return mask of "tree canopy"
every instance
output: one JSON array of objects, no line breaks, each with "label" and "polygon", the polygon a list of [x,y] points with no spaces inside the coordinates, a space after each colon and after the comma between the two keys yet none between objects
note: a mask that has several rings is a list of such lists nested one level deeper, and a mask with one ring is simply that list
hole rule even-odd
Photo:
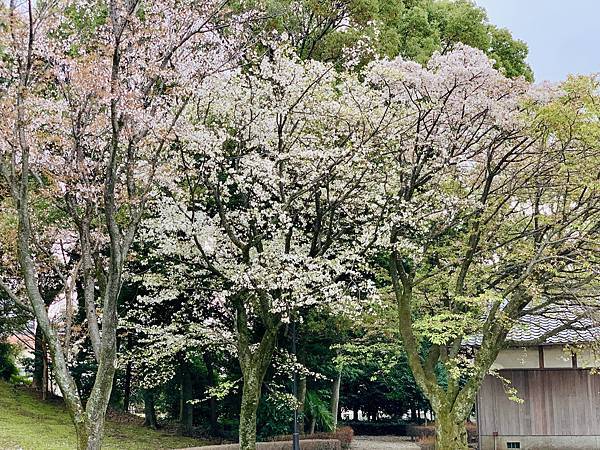
[{"label": "tree canopy", "polygon": [[[467,0],[373,0],[241,2],[60,0],[3,5],[0,26],[0,267],[0,337],[6,337],[34,315],[37,325],[36,342],[45,356],[34,364],[48,372],[48,360],[77,432],[79,449],[96,450],[102,446],[104,420],[109,406],[143,410],[147,426],[156,427],[163,418],[177,421],[180,434],[206,433],[240,441],[242,450],[254,450],[257,439],[287,432],[295,409],[306,431],[335,428],[341,410],[366,413],[371,419],[416,420],[425,409],[436,416],[437,449],[466,450],[466,424],[480,386],[502,348],[537,342],[511,342],[510,333],[526,315],[562,318],[557,331],[582,319],[598,322],[598,242],[600,238],[599,78],[575,76],[558,85],[533,85],[526,45],[488,22],[485,12]],[[297,376],[297,392],[291,393],[292,380]]]},{"label": "tree canopy", "polygon": [[351,54],[358,51],[362,62],[381,56],[391,58],[400,56],[425,64],[437,50],[444,53],[460,43],[482,50],[495,61],[495,67],[511,78],[523,76],[530,82],[533,78],[533,73],[526,61],[529,47],[523,42],[513,38],[510,32],[489,22],[486,11],[469,0],[345,0],[325,2],[316,0],[267,0],[266,5],[268,27],[286,33],[302,58],[309,58],[340,63],[352,58]]}]

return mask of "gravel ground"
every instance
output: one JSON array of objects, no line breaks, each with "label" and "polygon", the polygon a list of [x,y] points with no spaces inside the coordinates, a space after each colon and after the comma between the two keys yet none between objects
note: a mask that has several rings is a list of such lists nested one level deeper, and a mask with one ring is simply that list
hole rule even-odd
[{"label": "gravel ground", "polygon": [[406,437],[388,436],[355,436],[351,446],[352,450],[419,450],[420,448],[416,443],[410,442],[410,438]]}]

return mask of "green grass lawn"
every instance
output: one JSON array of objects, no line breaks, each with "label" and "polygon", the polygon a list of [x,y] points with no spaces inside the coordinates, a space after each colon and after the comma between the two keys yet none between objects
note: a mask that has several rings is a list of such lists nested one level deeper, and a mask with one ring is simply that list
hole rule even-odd
[{"label": "green grass lawn", "polygon": [[[45,403],[37,399],[33,393],[21,388],[16,388],[0,380],[0,450],[75,450],[75,438],[73,425],[64,407],[56,403]],[[198,446],[204,443],[196,439],[175,436],[148,429],[134,424],[120,423],[108,421],[107,425],[103,449],[118,450],[144,450],[167,449]]]}]

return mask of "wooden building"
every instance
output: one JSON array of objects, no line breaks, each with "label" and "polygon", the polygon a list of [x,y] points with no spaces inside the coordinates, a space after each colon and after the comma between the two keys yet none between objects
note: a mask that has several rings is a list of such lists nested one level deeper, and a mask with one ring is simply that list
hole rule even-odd
[{"label": "wooden building", "polygon": [[[516,449],[539,450],[600,450],[600,374],[592,368],[600,366],[600,362],[591,346],[600,335],[599,330],[588,326],[570,330],[564,330],[545,340],[539,345],[508,348],[500,353],[493,367],[495,372],[487,376],[478,395],[477,414],[480,450],[499,450]],[[535,318],[535,326],[516,330],[508,337],[517,342],[534,342],[554,327],[560,328],[558,319]],[[520,401],[511,398],[514,393]]]}]

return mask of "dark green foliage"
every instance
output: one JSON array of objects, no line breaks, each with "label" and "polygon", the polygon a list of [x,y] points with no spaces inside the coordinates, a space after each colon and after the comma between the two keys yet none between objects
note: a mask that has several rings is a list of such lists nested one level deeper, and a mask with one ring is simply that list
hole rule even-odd
[{"label": "dark green foliage", "polygon": [[[530,81],[534,76],[526,61],[528,49],[524,42],[514,39],[508,30],[501,29],[490,23],[484,9],[477,6],[470,0],[343,0],[332,2],[309,0],[294,2],[290,0],[268,0],[266,4],[267,28],[286,32],[301,57],[341,63],[344,59],[344,49],[355,46],[360,42],[367,42],[373,51],[363,57],[363,64],[375,55],[393,58],[399,55],[425,64],[435,51],[448,52],[456,43],[463,43],[482,50],[496,61],[496,67],[502,70],[509,77],[523,76]],[[257,5],[246,2],[245,7]],[[302,6],[294,9],[293,4]]]},{"label": "dark green foliage", "polygon": [[16,356],[18,351],[16,347],[8,343],[0,343],[0,379],[8,381],[14,376],[18,375],[18,369],[15,362]]},{"label": "dark green foliage", "polygon": [[522,41],[513,39],[510,33],[507,29],[499,29],[494,27],[491,31],[491,40],[489,50],[489,56],[497,61],[503,68],[508,77],[516,77],[523,74],[527,80],[533,80],[533,73],[531,69],[525,61],[528,54],[528,46]]},{"label": "dark green foliage", "polygon": [[293,410],[289,405],[284,403],[279,399],[272,395],[264,395],[260,403],[258,411],[258,417],[257,438],[260,440],[265,440],[273,436],[282,435],[290,433],[293,422]]},{"label": "dark green foliage", "polygon": [[[26,329],[27,324],[31,319],[31,313],[25,311],[10,300],[2,290],[0,290],[0,340],[4,339],[13,334],[17,334]],[[0,232],[2,229],[0,225]]]},{"label": "dark green foliage", "polygon": [[326,431],[332,431],[333,427],[333,418],[328,403],[322,399],[325,397],[324,393],[313,391],[307,391],[306,396],[305,411],[305,415],[310,422],[314,421],[319,430]]},{"label": "dark green foliage", "polygon": [[368,325],[361,335],[343,345],[340,349],[339,361],[344,367],[344,380],[342,384],[341,401],[343,407],[348,410],[355,411],[359,410],[373,420],[377,419],[377,413],[381,412],[395,420],[399,420],[410,411],[430,409],[429,403],[418,387],[410,370],[406,356],[398,339],[392,328],[388,337],[376,333],[368,332]]}]

